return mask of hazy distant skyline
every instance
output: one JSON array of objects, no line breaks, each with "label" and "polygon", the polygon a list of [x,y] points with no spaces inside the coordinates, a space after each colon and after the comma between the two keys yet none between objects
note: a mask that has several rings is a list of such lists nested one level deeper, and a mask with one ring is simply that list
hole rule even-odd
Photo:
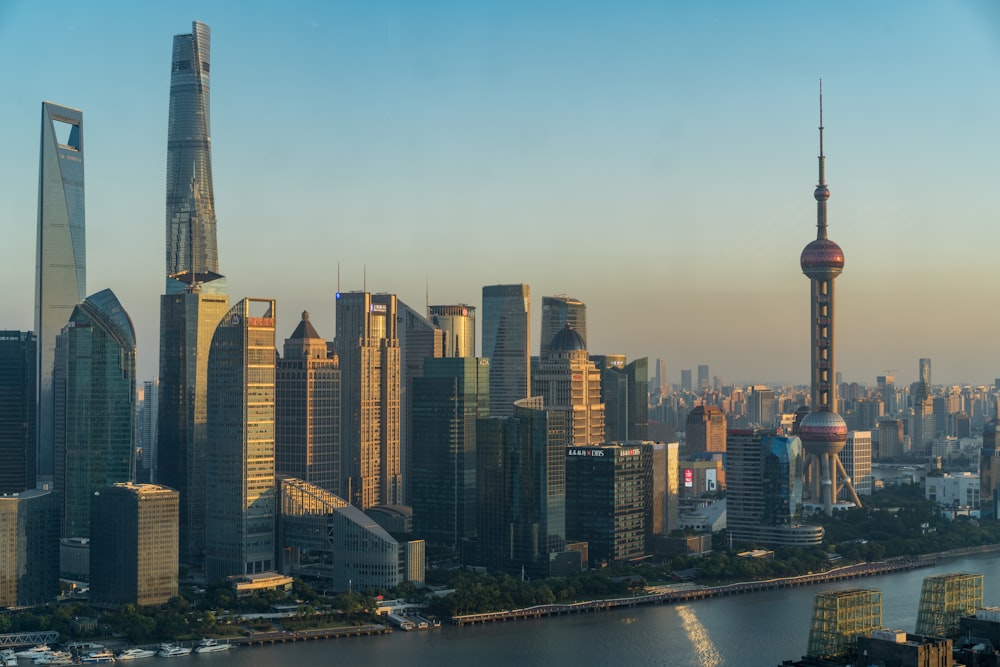
[{"label": "hazy distant skyline", "polygon": [[6,222],[0,252],[0,278],[7,287],[0,328],[31,330],[38,177],[39,111],[42,99],[83,109],[86,130],[87,292],[112,288],[136,324],[140,379],[156,375],[165,236],[166,136],[172,38],[200,20],[212,28],[212,136],[220,271],[228,277],[232,302],[247,296],[277,298],[279,341],[290,335],[305,309],[321,335],[332,340],[338,261],[342,291],[367,289],[392,293],[421,311],[425,301],[479,305],[482,285],[527,282],[532,292],[532,351],[538,352],[541,296],[566,293],[587,303],[590,353],[666,358],[669,381],[703,363],[726,382],[808,382],[808,281],[799,268],[799,252],[815,235],[818,80],[823,77],[830,235],[846,252],[845,271],[838,281],[838,366],[845,380],[869,383],[890,368],[901,385],[916,379],[919,357],[933,358],[935,383],[992,383],[1000,371],[993,349],[1000,316],[992,306],[998,133],[993,119],[1000,104],[1000,6],[989,0],[814,4],[789,2],[414,2],[410,1],[93,3],[6,1],[0,4],[4,149],[0,156],[0,196]]}]

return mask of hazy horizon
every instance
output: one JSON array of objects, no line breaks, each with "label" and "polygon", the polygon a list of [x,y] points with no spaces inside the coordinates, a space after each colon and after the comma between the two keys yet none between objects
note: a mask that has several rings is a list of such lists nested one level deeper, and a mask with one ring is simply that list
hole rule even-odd
[{"label": "hazy horizon", "polygon": [[532,294],[532,351],[537,354],[541,296],[566,293],[587,303],[590,353],[616,353],[665,359],[670,382],[703,363],[724,382],[808,383],[809,282],[799,269],[799,253],[814,236],[819,78],[823,78],[830,235],[846,252],[845,272],[837,281],[837,363],[845,381],[869,384],[890,368],[901,386],[916,379],[919,357],[932,358],[934,384],[992,384],[1000,365],[991,355],[1000,316],[990,305],[996,229],[993,191],[1000,140],[992,119],[1000,103],[1000,5],[988,1],[807,4],[796,3],[520,2],[352,2],[139,4],[117,1],[82,8],[78,3],[14,0],[0,4],[0,53],[5,59],[0,192],[8,223],[0,254],[0,277],[9,287],[0,328],[32,330],[41,100],[83,109],[86,165],[88,294],[111,287],[136,324],[140,379],[157,375],[159,299],[164,289],[166,135],[172,38],[199,20],[211,26],[211,119],[220,270],[228,279],[231,303],[248,296],[277,299],[279,349],[306,309],[321,336],[332,338],[336,289],[392,292],[421,312],[424,304],[468,303],[480,309],[483,284],[528,283]]}]

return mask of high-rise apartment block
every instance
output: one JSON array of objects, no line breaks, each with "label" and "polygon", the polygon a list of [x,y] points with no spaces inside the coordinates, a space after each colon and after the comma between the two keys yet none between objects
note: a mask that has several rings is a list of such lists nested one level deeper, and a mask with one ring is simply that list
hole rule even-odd
[{"label": "high-rise apartment block", "polygon": [[567,444],[578,446],[600,443],[605,440],[605,407],[601,399],[601,375],[595,364],[589,360],[584,341],[578,332],[567,325],[554,336],[547,353],[540,358],[532,373],[532,395],[544,398],[545,409],[551,411],[560,410],[565,412],[569,430]]},{"label": "high-rise apartment block", "polygon": [[401,365],[397,299],[395,295],[363,292],[345,292],[336,294],[336,336],[335,345],[341,369],[341,491],[344,498],[362,509],[381,504],[388,505],[401,504],[403,497],[400,444],[400,395]]},{"label": "high-rise apartment block", "polygon": [[209,582],[219,582],[231,577],[275,570],[275,302],[267,299],[244,299],[232,307],[216,328],[210,348],[208,374],[208,440],[211,444],[207,460],[206,570]]},{"label": "high-rise apartment block", "polygon": [[53,601],[59,593],[59,510],[57,494],[51,491],[36,489],[30,489],[19,493],[0,495],[0,607],[39,605]]},{"label": "high-rise apartment block", "polygon": [[41,480],[52,481],[55,475],[53,370],[55,357],[55,340],[72,313],[74,307],[86,297],[85,214],[83,120],[80,110],[43,101],[42,110],[35,290],[35,333],[37,337],[37,391],[38,475]]},{"label": "high-rise apartment block", "polygon": [[60,400],[57,404],[56,416],[59,423],[57,449],[57,456],[64,457],[65,467],[57,466],[59,487],[64,490],[64,537],[90,537],[90,496],[99,488],[115,483],[133,481],[135,472],[134,419],[136,408],[135,370],[136,348],[134,326],[112,290],[104,290],[90,296],[75,308],[60,337],[56,362],[60,369]]},{"label": "high-rise apartment block", "polygon": [[327,342],[317,332],[310,321],[308,312],[303,312],[301,320],[289,338],[284,341],[283,356],[277,362],[276,376],[275,453],[276,473],[294,477],[322,488],[331,493],[338,493],[340,484],[340,414],[341,388],[339,362]]},{"label": "high-rise apartment block", "polygon": [[530,395],[530,291],[527,284],[495,285],[483,287],[483,313],[482,356],[490,360],[490,415],[498,417],[513,415],[513,403]]},{"label": "high-rise apartment block", "polygon": [[0,330],[0,460],[4,461],[0,469],[0,494],[18,493],[35,487],[37,442],[36,417],[37,386],[36,382],[37,362],[37,339],[33,333],[10,330]]},{"label": "high-rise apartment block", "polygon": [[178,491],[151,484],[120,483],[97,490],[91,497],[91,514],[94,528],[90,544],[90,601],[111,605],[134,604],[142,606],[164,604],[178,594]]},{"label": "high-rise apartment block", "polygon": [[584,343],[585,349],[587,344],[587,332],[586,305],[580,300],[563,295],[547,296],[542,298],[542,308],[539,356],[545,356],[548,352],[554,336],[567,326],[577,331]]},{"label": "high-rise apartment block", "polygon": [[904,426],[902,420],[890,418],[884,418],[878,421],[878,456],[873,458],[880,460],[888,460],[894,458],[903,456],[905,443],[904,434]]},{"label": "high-rise apartment block", "polygon": [[476,536],[476,423],[489,415],[489,359],[459,358],[425,359],[423,375],[413,379],[412,437],[413,447],[410,485],[414,532],[429,543],[455,548],[462,541]]},{"label": "high-rise apartment block", "polygon": [[460,305],[432,305],[428,307],[428,317],[433,324],[444,332],[444,348],[443,357],[474,357],[476,347],[475,306]]}]

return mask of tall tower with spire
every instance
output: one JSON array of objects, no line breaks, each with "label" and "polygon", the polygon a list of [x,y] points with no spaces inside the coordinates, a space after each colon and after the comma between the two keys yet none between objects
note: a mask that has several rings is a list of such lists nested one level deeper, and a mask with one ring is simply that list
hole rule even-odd
[{"label": "tall tower with spire", "polygon": [[844,420],[837,412],[837,392],[835,354],[835,279],[841,274],[844,264],[844,253],[838,244],[828,238],[826,205],[830,195],[825,179],[825,159],[823,141],[822,86],[820,82],[819,167],[819,182],[814,192],[817,203],[817,238],[805,247],[800,258],[801,271],[811,280],[810,346],[811,350],[811,411],[802,419],[797,432],[809,457],[807,472],[814,498],[820,498],[826,515],[832,515],[833,505],[840,489],[838,482],[857,506],[861,504],[838,454],[846,443],[848,429]]}]

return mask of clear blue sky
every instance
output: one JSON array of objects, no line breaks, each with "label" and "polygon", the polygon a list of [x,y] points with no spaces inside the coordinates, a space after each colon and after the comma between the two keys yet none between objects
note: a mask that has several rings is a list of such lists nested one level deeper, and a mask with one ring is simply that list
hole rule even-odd
[{"label": "clear blue sky", "polygon": [[799,272],[798,255],[815,233],[818,78],[823,77],[831,237],[845,249],[847,267],[838,282],[838,363],[845,379],[873,383],[875,375],[893,368],[900,383],[915,379],[918,357],[932,357],[935,383],[991,383],[1000,373],[996,268],[1000,85],[1000,6],[992,0],[848,2],[669,2],[330,0],[311,2],[47,2],[0,0],[0,164],[2,328],[32,329],[40,101],[47,100],[83,109],[86,154],[88,293],[113,288],[137,327],[141,378],[156,374],[159,295],[163,292],[166,131],[172,37],[199,19],[212,27],[212,135],[220,262],[234,301],[247,295],[278,299],[279,340],[290,334],[305,308],[322,335],[332,339],[338,262],[342,290],[362,289],[391,292],[421,310],[427,284],[432,302],[480,304],[482,284],[530,283],[536,324],[542,295],[566,293],[587,302],[590,352],[664,357],[674,383],[682,370],[706,362],[723,381],[808,382],[808,280]]}]

